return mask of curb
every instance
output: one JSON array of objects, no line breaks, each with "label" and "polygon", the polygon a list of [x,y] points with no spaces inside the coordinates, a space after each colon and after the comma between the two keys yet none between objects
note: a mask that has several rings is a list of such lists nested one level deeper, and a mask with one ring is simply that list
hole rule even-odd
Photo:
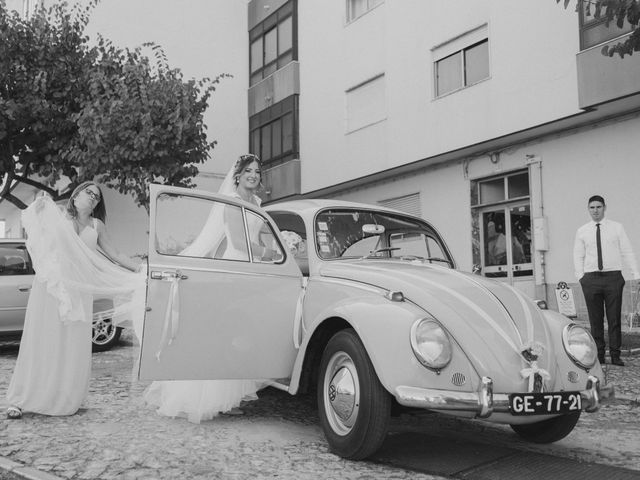
[{"label": "curb", "polygon": [[60,477],[54,475],[34,468],[25,466],[22,464],[11,460],[5,457],[0,456],[0,473],[5,472],[11,473],[25,480],[65,480]]}]

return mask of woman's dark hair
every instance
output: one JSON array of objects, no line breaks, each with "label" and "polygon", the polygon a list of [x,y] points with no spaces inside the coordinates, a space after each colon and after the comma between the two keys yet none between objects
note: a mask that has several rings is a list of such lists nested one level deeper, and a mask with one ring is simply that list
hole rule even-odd
[{"label": "woman's dark hair", "polygon": [[92,216],[104,222],[106,221],[106,207],[102,190],[95,182],[88,181],[80,184],[74,189],[66,205],[66,213],[72,218],[76,218],[78,213],[74,203],[74,201],[78,194],[90,186],[94,186],[100,191],[100,199],[92,211]]},{"label": "woman's dark hair", "polygon": [[[238,185],[238,178],[239,176],[245,168],[247,166],[255,161],[257,163],[262,171],[262,163],[260,159],[257,155],[251,154],[244,154],[246,155],[241,155],[235,163],[233,175],[234,179],[234,185]],[[260,185],[262,185],[262,172],[260,175]]]}]

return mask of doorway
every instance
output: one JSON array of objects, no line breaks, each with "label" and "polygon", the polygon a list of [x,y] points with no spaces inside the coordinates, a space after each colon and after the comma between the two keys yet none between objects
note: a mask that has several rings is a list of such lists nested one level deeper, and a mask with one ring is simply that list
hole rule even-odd
[{"label": "doorway", "polygon": [[531,218],[531,209],[529,196],[528,173],[520,171],[514,173],[472,182],[472,192],[476,194],[475,198],[477,207],[473,209],[474,225],[473,231],[474,243],[479,247],[474,249],[474,261],[480,268],[483,275],[510,284],[533,298],[535,294],[534,272],[532,259]]}]

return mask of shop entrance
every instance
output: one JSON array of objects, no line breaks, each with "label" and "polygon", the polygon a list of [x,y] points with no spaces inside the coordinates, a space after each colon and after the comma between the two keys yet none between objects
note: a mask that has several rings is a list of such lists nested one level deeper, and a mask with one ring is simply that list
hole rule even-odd
[{"label": "shop entrance", "polygon": [[528,173],[520,171],[514,173],[472,182],[472,194],[476,193],[477,197],[473,198],[478,204],[473,210],[474,228],[474,262],[480,267],[482,275],[506,282],[534,298],[535,288],[532,258],[531,219]]}]

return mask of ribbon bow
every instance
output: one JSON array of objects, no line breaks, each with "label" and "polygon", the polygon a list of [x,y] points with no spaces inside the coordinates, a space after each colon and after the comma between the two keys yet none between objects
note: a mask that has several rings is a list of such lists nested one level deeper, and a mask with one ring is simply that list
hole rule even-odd
[{"label": "ribbon bow", "polygon": [[156,354],[157,361],[160,362],[161,355],[164,348],[171,344],[177,334],[179,326],[179,282],[180,278],[176,276],[172,278],[165,315],[162,336]]},{"label": "ribbon bow", "polygon": [[539,367],[535,360],[530,363],[530,367],[522,369],[520,372],[521,376],[525,379],[529,378],[528,379],[528,391],[533,393],[534,389],[534,385],[536,374],[540,376],[543,381],[550,379],[550,375],[548,371]]}]

